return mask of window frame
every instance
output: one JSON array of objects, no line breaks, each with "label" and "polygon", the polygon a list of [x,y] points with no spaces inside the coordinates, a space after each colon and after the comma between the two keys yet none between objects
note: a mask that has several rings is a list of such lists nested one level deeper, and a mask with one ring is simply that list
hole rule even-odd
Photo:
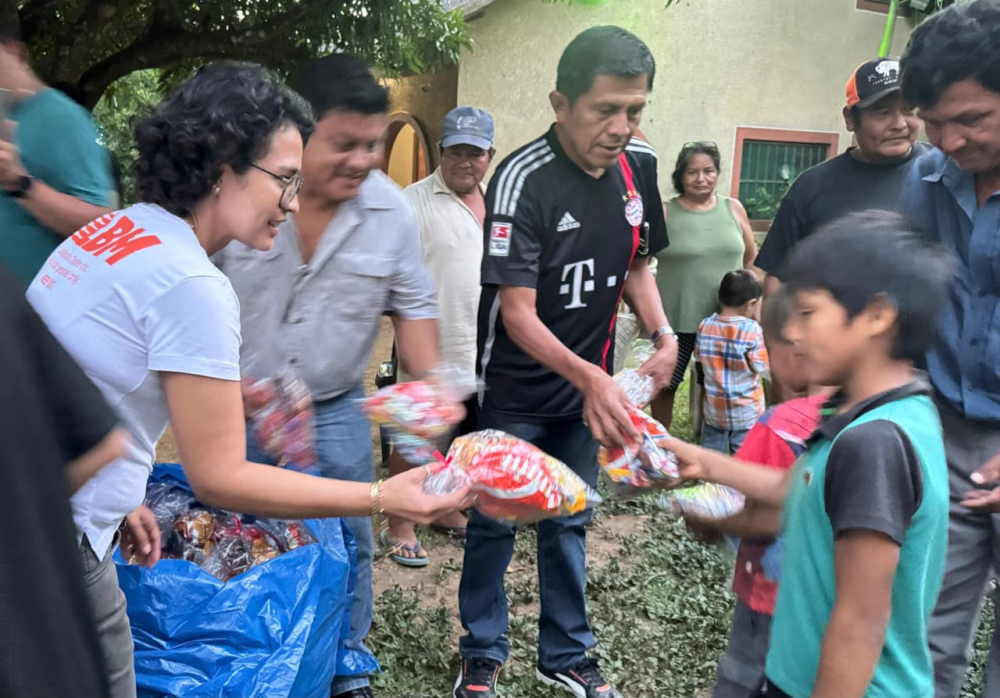
[{"label": "window frame", "polygon": [[[856,0],[856,10],[871,12],[885,15],[888,14],[890,7],[890,0]],[[897,16],[910,17],[914,14],[908,3],[904,4],[902,0],[897,8]]]},{"label": "window frame", "polygon": [[[836,132],[737,126],[730,186],[730,198],[739,199],[744,145],[745,141],[764,141],[806,145],[827,145],[826,161],[839,154],[840,133]],[[759,233],[767,232],[773,220],[765,219],[751,219],[750,223],[754,232]]]}]

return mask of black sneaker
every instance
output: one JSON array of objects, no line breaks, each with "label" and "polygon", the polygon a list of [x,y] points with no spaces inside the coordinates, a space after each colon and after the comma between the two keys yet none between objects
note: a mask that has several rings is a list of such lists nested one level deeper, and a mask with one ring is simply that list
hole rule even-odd
[{"label": "black sneaker", "polygon": [[547,685],[560,688],[571,693],[578,698],[622,698],[621,694],[608,682],[601,675],[596,661],[588,657],[567,672],[549,672],[539,667],[536,671],[537,678],[543,683]]},{"label": "black sneaker", "polygon": [[454,698],[495,698],[496,684],[500,669],[502,663],[486,658],[473,658],[471,659],[463,659],[461,669],[453,691]]}]

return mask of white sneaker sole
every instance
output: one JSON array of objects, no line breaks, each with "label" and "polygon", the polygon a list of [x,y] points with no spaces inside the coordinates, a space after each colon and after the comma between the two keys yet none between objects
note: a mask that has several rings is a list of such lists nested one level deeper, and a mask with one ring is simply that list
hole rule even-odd
[{"label": "white sneaker sole", "polygon": [[586,693],[584,689],[564,681],[550,678],[541,672],[536,667],[536,677],[539,681],[548,686],[559,688],[567,692],[572,694],[578,698],[586,698]]}]

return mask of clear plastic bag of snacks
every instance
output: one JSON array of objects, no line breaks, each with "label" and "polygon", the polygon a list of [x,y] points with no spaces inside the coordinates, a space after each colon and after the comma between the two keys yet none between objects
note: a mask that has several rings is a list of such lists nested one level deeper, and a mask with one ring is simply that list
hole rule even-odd
[{"label": "clear plastic bag of snacks", "polygon": [[287,368],[272,378],[245,381],[245,390],[249,404],[260,405],[250,413],[251,423],[258,443],[263,450],[276,460],[279,466],[304,470],[316,464],[314,411],[310,394],[306,385],[291,368]]},{"label": "clear plastic bag of snacks", "polygon": [[156,483],[148,487],[145,504],[151,511],[156,519],[161,536],[161,540],[165,541],[173,529],[177,518],[187,512],[193,501],[190,493],[170,483]]},{"label": "clear plastic bag of snacks", "polygon": [[546,518],[576,514],[601,501],[599,495],[566,465],[525,441],[497,430],[485,430],[456,438],[448,453],[432,471],[423,488],[430,494],[447,494],[466,484],[470,485],[476,497],[475,508],[488,517],[513,523],[525,523]]},{"label": "clear plastic bag of snacks", "polygon": [[692,487],[680,489],[664,495],[661,499],[661,505],[681,515],[690,513],[698,516],[717,519],[732,516],[742,511],[745,505],[745,498],[743,494],[729,487],[711,483],[702,483]]},{"label": "clear plastic bag of snacks", "polygon": [[661,444],[670,437],[667,431],[660,423],[636,407],[629,407],[629,413],[633,424],[641,435],[639,444],[633,449],[614,448],[610,449],[603,446],[598,449],[598,461],[602,469],[611,481],[620,496],[631,496],[651,488],[669,485],[675,482],[679,476],[678,465],[674,454],[662,448]]},{"label": "clear plastic bag of snacks", "polygon": [[384,425],[389,433],[393,447],[410,463],[426,463],[432,461],[440,440],[448,436],[464,414],[462,404],[475,390],[475,385],[466,385],[462,372],[452,367],[441,367],[431,372],[427,379],[394,384],[383,388],[363,401],[363,408],[366,414],[375,424]]},{"label": "clear plastic bag of snacks", "polygon": [[644,408],[652,400],[654,391],[654,382],[651,376],[641,374],[633,369],[627,369],[615,375],[614,380],[623,390],[631,403],[637,407]]}]

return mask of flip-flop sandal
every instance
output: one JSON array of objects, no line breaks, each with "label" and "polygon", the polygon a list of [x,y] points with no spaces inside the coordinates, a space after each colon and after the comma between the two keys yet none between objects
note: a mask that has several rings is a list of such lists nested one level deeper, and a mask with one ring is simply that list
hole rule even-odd
[{"label": "flip-flop sandal", "polygon": [[[429,559],[428,555],[418,556],[423,549],[419,541],[413,546],[389,540],[387,531],[383,531],[380,537],[380,541],[383,547],[387,549],[390,558],[399,565],[410,568],[421,568],[426,567],[429,563]],[[393,551],[405,551],[411,553],[414,557],[407,557]]]},{"label": "flip-flop sandal", "polygon": [[467,537],[467,525],[453,527],[441,526],[433,524],[429,527],[433,530],[443,534],[463,539]]}]

